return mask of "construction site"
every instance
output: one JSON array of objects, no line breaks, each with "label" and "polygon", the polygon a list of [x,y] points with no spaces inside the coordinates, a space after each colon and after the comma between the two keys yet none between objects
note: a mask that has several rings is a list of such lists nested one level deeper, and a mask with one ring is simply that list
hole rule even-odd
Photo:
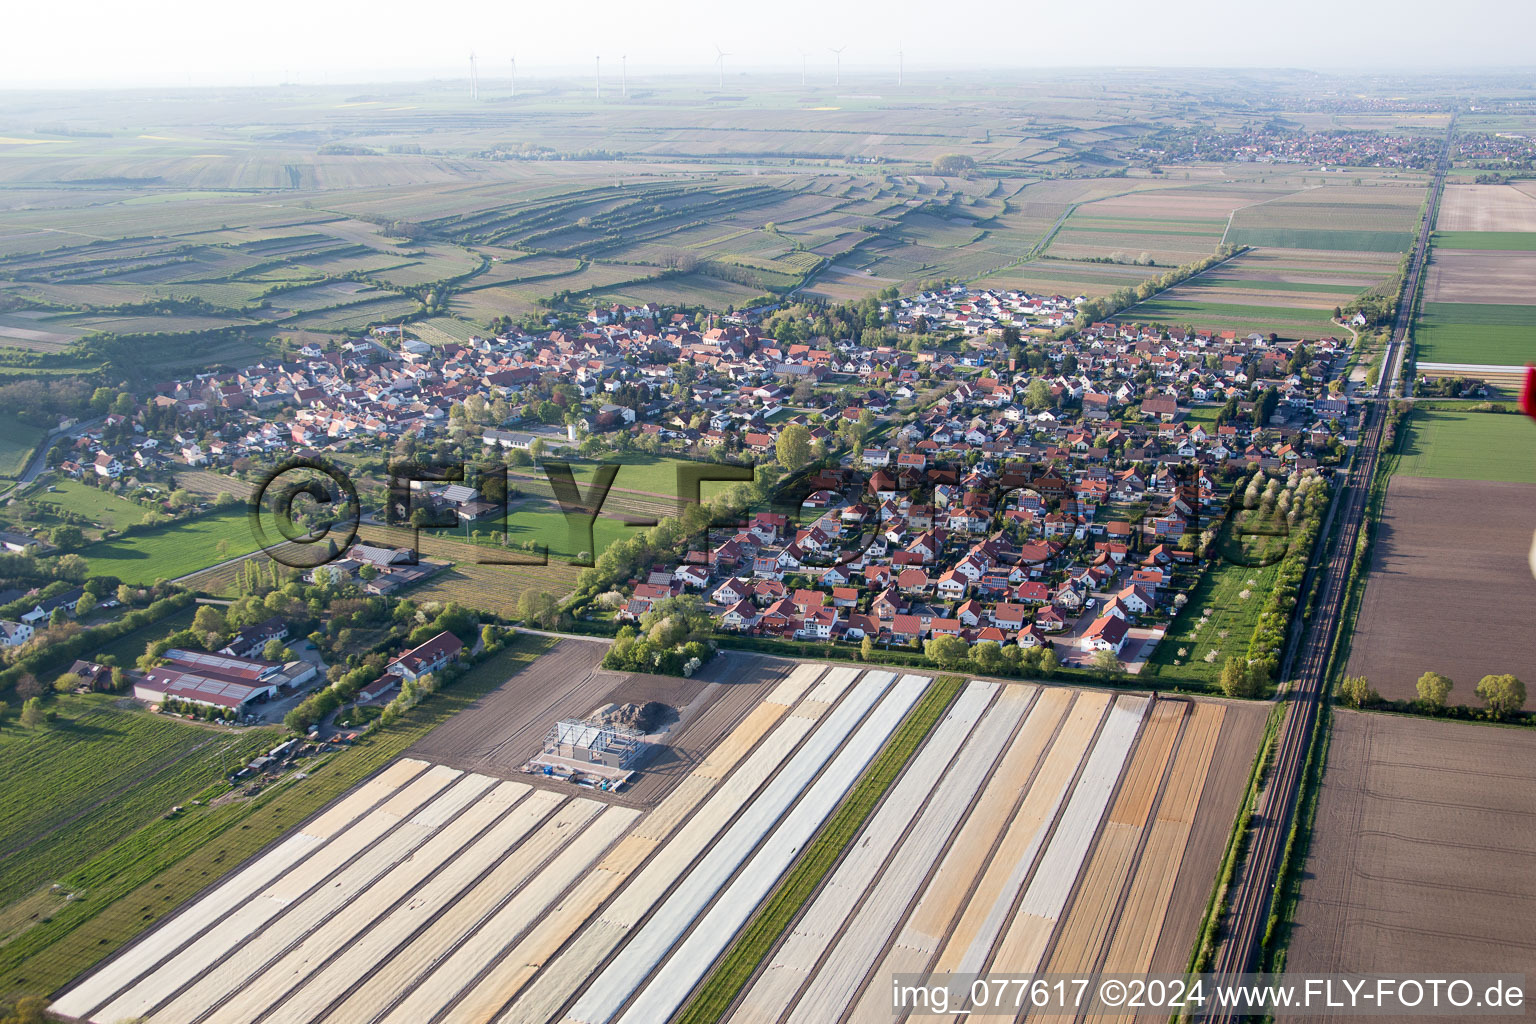
[{"label": "construction site", "polygon": [[[710,679],[657,681],[575,668],[594,655],[568,640],[557,651],[564,689],[550,701],[519,694],[520,719],[499,693],[436,730],[428,739],[56,996],[54,1012],[98,1024],[141,1018],[154,1024],[304,1024],[315,1021],[435,1024],[661,1022],[681,1012],[936,683],[929,675],[735,656]],[[874,807],[715,1018],[740,1022],[892,1020],[891,973],[1080,971],[1181,972],[1187,964],[1265,721],[1262,706],[988,680],[961,681]],[[678,709],[667,744],[650,744],[591,711],[644,698]]]}]

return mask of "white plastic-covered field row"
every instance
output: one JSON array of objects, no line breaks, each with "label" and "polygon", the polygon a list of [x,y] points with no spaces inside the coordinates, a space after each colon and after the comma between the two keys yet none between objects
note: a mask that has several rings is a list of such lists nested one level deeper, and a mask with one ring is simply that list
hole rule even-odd
[{"label": "white plastic-covered field row", "polygon": [[[998,970],[1028,972],[1037,968],[1098,837],[1151,702],[1142,697],[1006,686],[960,741],[938,729],[824,886],[737,1002],[729,1019],[735,1024],[760,1024],[804,1020],[891,1021],[889,975],[899,972]],[[930,777],[923,783],[913,777],[920,765]],[[950,715],[960,715],[969,688]],[[893,807],[898,794],[912,806]]]},{"label": "white plastic-covered field row", "polygon": [[911,893],[920,887],[934,860],[1030,706],[1036,688],[1009,686],[993,705],[997,684],[970,683],[869,823],[848,854],[741,1003],[732,1021],[776,1021],[814,972],[816,978],[797,1006],[806,1019],[836,1019],[837,1012],[822,1018],[822,1009],[840,1008],[878,956],[890,932],[905,913]]},{"label": "white plastic-covered field row", "polygon": [[425,762],[403,758],[349,793],[330,810],[234,874],[213,891],[153,931],[154,941],[138,942],[55,1000],[51,1009],[64,1016],[84,1017],[185,945],[215,921],[229,913],[286,870],[427,767]]},{"label": "white plastic-covered field row", "polygon": [[[704,943],[727,942],[736,929],[730,924],[757,904],[755,876],[767,875],[770,886],[928,685],[928,677],[906,676],[894,687],[891,672],[868,672],[816,723],[817,727],[681,881],[654,909],[615,956],[587,985],[566,1019],[595,1024],[612,1020],[642,985],[658,995],[641,998],[666,1000],[676,993],[672,984],[663,993],[657,971],[694,923],[765,839],[760,866],[742,872],[742,887],[732,886],[722,897],[720,915],[700,925]],[[701,963],[681,956],[669,962],[663,976],[707,968],[712,954]],[[825,767],[829,769],[802,805],[809,810],[792,815],[777,832],[775,828]],[[826,704],[833,695],[823,684],[806,697],[807,704]],[[649,906],[664,894],[658,891],[642,895]],[[720,823],[736,811],[724,807]],[[662,1015],[633,1019],[658,1020]]]},{"label": "white plastic-covered field row", "polygon": [[[701,823],[694,836],[701,850],[783,763],[859,673],[810,664],[798,667],[632,835],[640,812],[408,759],[395,762],[296,833],[249,864],[59,997],[60,1012],[99,1023],[141,1017],[159,1024],[239,1024],[333,1020],[421,1022],[463,1005],[488,1020],[683,823]],[[692,863],[698,849],[672,861],[674,877]],[[713,794],[714,817],[693,813]],[[882,692],[893,680],[889,673],[876,677]],[[782,719],[773,744],[761,740]]]}]

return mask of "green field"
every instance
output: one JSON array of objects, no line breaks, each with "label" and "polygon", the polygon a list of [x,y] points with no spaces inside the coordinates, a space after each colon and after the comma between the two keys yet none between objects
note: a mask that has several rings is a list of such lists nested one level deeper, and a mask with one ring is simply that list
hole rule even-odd
[{"label": "green field", "polygon": [[1527,483],[1536,483],[1536,459],[1531,458],[1531,424],[1518,415],[1416,409],[1409,417],[1396,473],[1403,476]]},{"label": "green field", "polygon": [[0,413],[0,477],[15,479],[24,473],[35,448],[47,432],[41,428],[22,422],[10,413]]},{"label": "green field", "polygon": [[55,874],[64,891],[78,894],[75,900],[47,894],[36,921],[26,932],[0,945],[0,997],[17,993],[47,994],[59,988],[246,861],[251,856],[388,763],[450,715],[467,709],[550,647],[550,640],[520,636],[501,652],[402,718],[395,726],[329,758],[305,766],[306,779],[272,785],[253,798],[189,808],[173,818],[156,817],[146,825],[76,869]]},{"label": "green field", "polygon": [[1519,365],[1536,358],[1536,306],[1431,302],[1424,304],[1414,336],[1417,359],[1422,362],[1474,363],[1494,365]]},{"label": "green field", "polygon": [[265,730],[239,734],[200,727],[140,710],[118,708],[119,698],[107,695],[63,695],[51,705],[61,716],[53,725],[27,730],[11,721],[0,734],[0,776],[8,782],[0,797],[0,906],[7,905],[65,875],[179,803],[185,803],[225,774],[272,745],[278,732]]},{"label": "green field", "polygon": [[1315,250],[1346,250],[1372,252],[1405,252],[1413,246],[1414,237],[1411,232],[1331,229],[1322,228],[1240,227],[1234,225],[1226,237],[1227,244]]},{"label": "green field", "polygon": [[82,515],[111,529],[119,530],[142,521],[148,509],[103,490],[72,480],[62,480],[55,484],[53,491],[40,493],[35,497],[38,503]]},{"label": "green field", "polygon": [[1331,309],[1307,309],[1292,307],[1239,305],[1175,299],[1155,298],[1131,307],[1114,319],[1121,321],[1178,325],[1189,324],[1197,328],[1232,329],[1243,335],[1253,332],[1264,334],[1273,332],[1285,337],[1312,336],[1331,332]]},{"label": "green field", "polygon": [[[256,550],[260,546],[253,534],[244,508],[222,510],[122,537],[115,537],[88,545],[78,553],[88,561],[91,575],[112,575],[130,583],[152,583],[158,579],[174,579],[200,570],[224,560]],[[226,551],[219,552],[219,542],[227,542]]]},{"label": "green field", "polygon": [[1536,251],[1536,232],[1520,232],[1506,231],[1488,232],[1466,231],[1436,231],[1433,235],[1433,244],[1440,248],[1469,250]]}]

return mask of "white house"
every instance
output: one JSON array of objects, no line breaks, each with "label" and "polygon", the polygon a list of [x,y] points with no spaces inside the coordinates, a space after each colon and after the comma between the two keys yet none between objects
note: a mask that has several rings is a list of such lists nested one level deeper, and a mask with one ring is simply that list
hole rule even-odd
[{"label": "white house", "polygon": [[24,622],[0,621],[0,646],[9,647],[18,647],[25,643],[33,637],[33,626]]}]

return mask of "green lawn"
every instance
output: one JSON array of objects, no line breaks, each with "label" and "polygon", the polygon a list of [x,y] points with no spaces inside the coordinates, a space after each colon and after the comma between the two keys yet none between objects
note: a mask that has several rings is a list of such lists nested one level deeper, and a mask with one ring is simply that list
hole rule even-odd
[{"label": "green lawn", "polygon": [[54,491],[37,494],[36,500],[41,504],[53,505],[61,510],[77,513],[114,530],[119,530],[142,521],[148,509],[111,493],[73,480],[64,480],[54,485]]},{"label": "green lawn", "polygon": [[[620,468],[611,485],[616,488],[667,496],[676,496],[678,485],[677,471],[679,466],[694,465],[710,466],[715,464],[684,459],[673,456],[655,456],[643,454],[626,454],[596,461],[570,461],[573,476],[583,489],[592,481],[599,465],[617,463]],[[546,456],[546,461],[557,461],[562,458],[559,454]]]},{"label": "green lawn", "polygon": [[174,818],[155,817],[147,825],[75,870],[54,875],[66,890],[80,895],[76,900],[53,899],[44,920],[0,947],[0,997],[17,993],[46,994],[55,991],[215,882],[396,757],[447,717],[472,706],[476,700],[505,682],[551,645],[545,638],[519,637],[508,648],[404,716],[395,726],[317,764],[305,766],[309,777],[269,787],[254,799],[190,808]]},{"label": "green lawn", "polygon": [[41,428],[22,422],[10,413],[0,413],[0,477],[13,478],[19,477],[24,472],[37,444],[45,437],[47,432]]},{"label": "green lawn", "polygon": [[[114,575],[129,583],[151,583],[158,579],[173,579],[201,570],[226,559],[256,550],[259,546],[243,507],[217,511],[194,519],[177,522],[124,537],[116,537],[88,545],[78,552],[89,562],[91,575]],[[219,542],[228,542],[224,552],[218,549]]]},{"label": "green lawn", "polygon": [[1532,425],[1519,415],[1431,410],[1415,410],[1408,418],[1397,475],[1451,479],[1536,483],[1536,459],[1531,458]]},{"label": "green lawn", "polygon": [[1413,246],[1414,234],[1404,231],[1381,231],[1317,228],[1243,227],[1234,225],[1227,235],[1227,244],[1314,250],[1331,250],[1377,252],[1406,252]]},{"label": "green lawn", "polygon": [[[584,550],[595,556],[613,543],[634,534],[634,528],[601,514],[593,521],[591,547],[580,528],[573,528],[571,521],[554,501],[531,497],[518,502],[508,509],[505,528],[515,548],[528,540],[546,548],[550,559],[571,562]],[[479,528],[487,542],[491,533],[499,534],[502,527],[500,520],[491,520],[477,524],[465,524],[454,530],[432,531],[430,533],[472,541],[471,530]],[[584,491],[588,481],[581,481],[580,485]]]},{"label": "green lawn", "polygon": [[[1156,649],[1143,673],[1157,678],[1186,680],[1213,687],[1218,683],[1221,668],[1229,656],[1246,654],[1259,616],[1278,575],[1279,562],[1259,568],[1229,562],[1223,558],[1234,546],[1230,523],[1224,527],[1217,554],[1222,560],[1210,567],[1190,595],[1187,604]],[[1261,540],[1241,543],[1244,548],[1271,543]],[[1207,654],[1214,650],[1217,656],[1207,662]]]},{"label": "green lawn", "polygon": [[1495,365],[1520,365],[1536,357],[1536,306],[1518,305],[1450,303],[1425,303],[1414,336],[1417,360],[1424,362],[1473,363]]},{"label": "green lawn", "polygon": [[1465,231],[1436,231],[1433,236],[1433,244],[1439,248],[1476,250],[1521,251],[1536,251],[1536,232],[1517,232],[1507,231],[1487,232]]}]

